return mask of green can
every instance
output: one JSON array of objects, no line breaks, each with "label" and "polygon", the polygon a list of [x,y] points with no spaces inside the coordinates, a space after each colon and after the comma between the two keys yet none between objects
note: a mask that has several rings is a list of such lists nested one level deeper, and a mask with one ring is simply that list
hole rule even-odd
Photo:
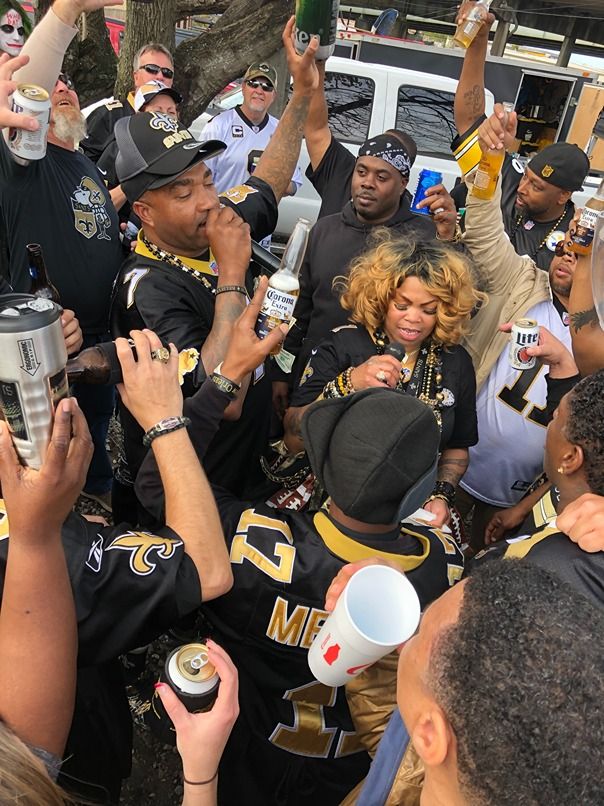
[{"label": "green can", "polygon": [[339,0],[296,0],[295,23],[295,49],[299,54],[303,54],[308,46],[312,36],[319,35],[320,43],[316,55],[317,60],[325,60],[333,54],[335,46],[339,8]]}]

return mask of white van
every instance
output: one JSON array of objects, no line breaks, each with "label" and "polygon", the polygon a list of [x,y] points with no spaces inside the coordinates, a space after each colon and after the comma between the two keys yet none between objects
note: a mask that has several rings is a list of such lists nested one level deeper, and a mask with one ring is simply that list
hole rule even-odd
[{"label": "white van", "polygon": [[[450,151],[450,143],[456,134],[453,109],[457,80],[410,70],[336,57],[327,60],[325,85],[330,127],[334,136],[356,156],[359,146],[369,137],[391,128],[401,129],[414,138],[418,148],[418,154],[410,176],[409,190],[414,191],[420,171],[425,168],[442,172],[444,185],[450,190],[460,173]],[[299,216],[315,222],[321,202],[307,177],[295,197],[285,197],[280,204],[276,236],[288,236]],[[223,111],[219,101],[214,103],[189,127],[195,137],[199,138],[204,125],[210,117]],[[300,165],[303,175],[309,162],[307,149],[303,140],[300,157]],[[229,108],[242,101],[235,91],[231,91],[225,101]],[[494,99],[492,93],[486,90],[486,110],[489,115],[493,111]]]}]

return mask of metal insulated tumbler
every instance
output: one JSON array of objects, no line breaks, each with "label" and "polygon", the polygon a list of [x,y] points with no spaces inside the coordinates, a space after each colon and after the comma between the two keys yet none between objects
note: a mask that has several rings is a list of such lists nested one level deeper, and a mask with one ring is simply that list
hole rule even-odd
[{"label": "metal insulated tumbler", "polygon": [[50,439],[55,408],[60,400],[68,395],[68,383],[65,369],[67,356],[61,323],[62,308],[52,301],[23,294],[10,294],[0,297],[0,406],[11,432],[17,452],[23,464],[38,469],[42,464]]}]

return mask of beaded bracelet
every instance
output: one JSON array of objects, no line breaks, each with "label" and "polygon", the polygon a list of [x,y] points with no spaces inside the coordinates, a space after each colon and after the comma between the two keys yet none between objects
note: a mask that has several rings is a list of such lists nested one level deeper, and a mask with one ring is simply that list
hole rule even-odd
[{"label": "beaded bracelet", "polygon": [[353,368],[349,367],[348,369],[341,373],[325,385],[322,394],[324,399],[330,399],[344,397],[355,392],[351,379]]}]

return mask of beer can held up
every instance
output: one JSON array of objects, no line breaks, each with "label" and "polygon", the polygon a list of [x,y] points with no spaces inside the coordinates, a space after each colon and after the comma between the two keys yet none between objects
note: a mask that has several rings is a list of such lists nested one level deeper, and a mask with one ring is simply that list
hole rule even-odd
[{"label": "beer can held up", "polygon": [[48,92],[43,88],[33,84],[20,84],[13,95],[12,102],[12,111],[21,114],[25,114],[36,118],[40,127],[34,131],[10,127],[7,145],[14,158],[19,164],[27,165],[29,161],[42,159],[46,154],[47,135],[50,117],[51,104]]},{"label": "beer can held up", "polygon": [[511,341],[509,355],[509,362],[511,367],[518,370],[523,370],[532,369],[536,363],[536,357],[528,355],[527,348],[538,345],[539,333],[539,325],[535,320],[527,319],[521,319],[513,324],[511,334]]}]

